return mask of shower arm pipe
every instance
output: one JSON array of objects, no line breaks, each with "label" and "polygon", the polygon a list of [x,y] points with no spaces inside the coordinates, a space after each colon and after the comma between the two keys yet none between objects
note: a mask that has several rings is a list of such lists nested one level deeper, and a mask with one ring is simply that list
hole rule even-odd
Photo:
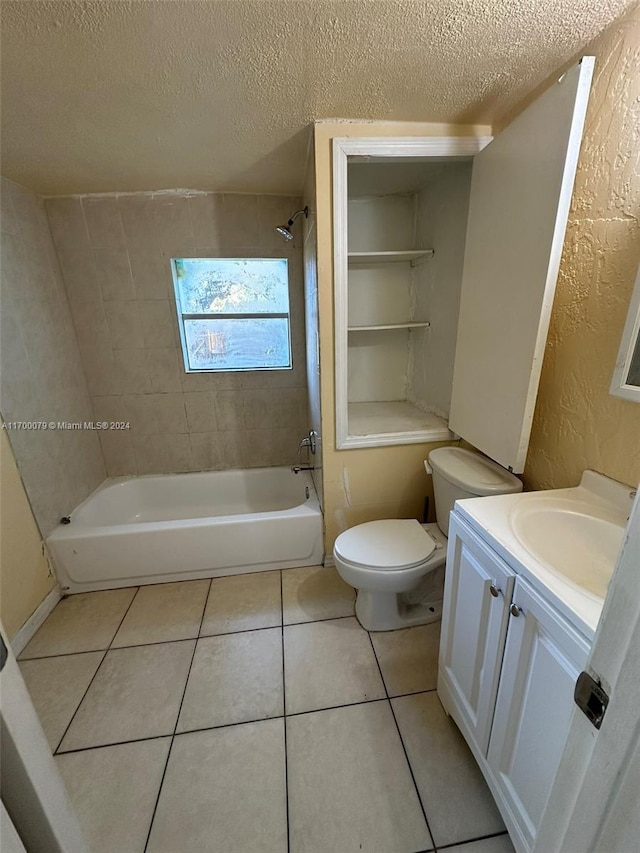
[{"label": "shower arm pipe", "polygon": [[309,212],[309,207],[305,205],[305,207],[295,212],[292,216],[287,223],[287,227],[290,228],[294,223],[297,217],[304,213],[305,218],[308,218]]}]

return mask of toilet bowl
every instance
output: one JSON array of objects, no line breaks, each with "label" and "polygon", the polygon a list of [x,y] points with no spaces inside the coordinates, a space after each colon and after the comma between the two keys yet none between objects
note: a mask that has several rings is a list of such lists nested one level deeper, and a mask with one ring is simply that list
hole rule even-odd
[{"label": "toilet bowl", "polygon": [[333,554],[337,571],[343,579],[357,590],[356,616],[364,628],[371,631],[384,631],[429,623],[439,619],[441,615],[449,513],[457,499],[522,491],[522,483],[515,476],[484,456],[458,447],[444,447],[431,452],[425,465],[433,476],[437,523],[421,524],[415,519],[388,519],[366,522],[344,531],[336,538]]},{"label": "toilet bowl", "polygon": [[393,519],[368,522],[356,526],[339,535],[334,546],[334,559],[337,570],[343,579],[357,590],[356,617],[367,630],[382,631],[428,623],[441,617],[442,591],[413,604],[401,595],[415,589],[427,575],[445,567],[446,539],[436,524],[420,524],[416,519]]}]

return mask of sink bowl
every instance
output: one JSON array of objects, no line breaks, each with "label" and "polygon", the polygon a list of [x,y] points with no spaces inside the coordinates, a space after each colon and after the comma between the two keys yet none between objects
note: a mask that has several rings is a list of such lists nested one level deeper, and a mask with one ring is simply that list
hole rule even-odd
[{"label": "sink bowl", "polygon": [[528,552],[548,569],[591,597],[601,600],[605,597],[608,584],[613,572],[622,543],[625,529],[621,519],[606,516],[606,511],[599,513],[594,508],[575,502],[549,502],[541,499],[519,507],[514,511],[511,521],[513,531],[520,543]]}]

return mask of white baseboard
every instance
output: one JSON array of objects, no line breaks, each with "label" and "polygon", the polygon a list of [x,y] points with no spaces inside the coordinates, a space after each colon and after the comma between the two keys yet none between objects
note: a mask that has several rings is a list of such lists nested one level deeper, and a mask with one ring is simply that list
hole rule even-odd
[{"label": "white baseboard", "polygon": [[17,658],[56,605],[61,598],[61,591],[57,583],[20,629],[16,633],[11,640],[11,648],[16,658]]},{"label": "white baseboard", "polygon": [[326,567],[335,567],[335,562],[332,554],[330,555],[325,555],[323,561],[323,566]]}]

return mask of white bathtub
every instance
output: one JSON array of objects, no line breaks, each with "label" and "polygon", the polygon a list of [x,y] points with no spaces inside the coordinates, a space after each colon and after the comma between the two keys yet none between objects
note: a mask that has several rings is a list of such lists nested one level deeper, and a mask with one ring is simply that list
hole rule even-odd
[{"label": "white bathtub", "polygon": [[307,472],[293,473],[287,468],[267,468],[128,478],[107,481],[72,513],[70,523],[58,526],[46,540],[62,587],[68,593],[319,564],[323,556],[321,511],[311,477]]}]

